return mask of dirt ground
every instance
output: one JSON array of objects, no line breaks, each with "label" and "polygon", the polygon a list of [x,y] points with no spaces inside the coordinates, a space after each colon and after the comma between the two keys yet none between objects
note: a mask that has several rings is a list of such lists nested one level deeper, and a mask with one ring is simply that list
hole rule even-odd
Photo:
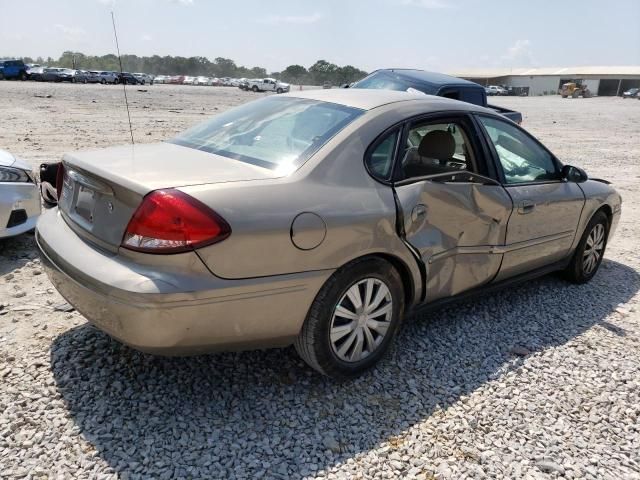
[{"label": "dirt ground", "polygon": [[[493,98],[490,102],[521,111],[524,116],[524,126],[544,143],[564,162],[584,168],[590,176],[609,179],[623,197],[622,217],[615,237],[608,246],[606,258],[632,269],[636,279],[640,272],[640,101],[616,98],[564,99],[555,96],[527,98]],[[0,85],[0,147],[31,163],[35,169],[42,162],[58,161],[65,151],[123,144],[131,141],[121,86],[81,85],[2,81]],[[41,268],[32,233],[0,242],[0,378],[4,378],[22,358],[39,358],[33,352],[41,352],[42,362],[48,362],[48,353],[57,336],[86,321],[79,313],[55,310],[64,301],[54,290]],[[240,91],[236,88],[156,85],[127,88],[134,137],[137,143],[162,141],[213,114],[263,95]],[[640,295],[636,289],[624,306],[611,305],[613,315],[623,316],[627,336],[640,337]],[[640,361],[638,349],[628,353]],[[614,268],[610,274],[623,270]]]}]

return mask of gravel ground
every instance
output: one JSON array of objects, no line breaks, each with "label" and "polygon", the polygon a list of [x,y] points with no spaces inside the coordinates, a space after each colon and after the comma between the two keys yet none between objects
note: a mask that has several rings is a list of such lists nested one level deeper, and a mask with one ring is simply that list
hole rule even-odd
[{"label": "gravel ground", "polygon": [[[507,478],[640,479],[640,266],[639,159],[640,102],[616,99],[565,100],[550,98],[498,98],[494,102],[518,109],[525,114],[525,125],[565,161],[586,168],[592,175],[611,179],[624,197],[623,216],[601,270],[589,285],[575,286],[551,276],[483,298],[430,312],[408,321],[390,356],[376,369],[354,381],[338,384],[321,377],[305,366],[291,349],[222,354],[184,359],[159,358],[135,352],[88,325],[80,314],[55,310],[63,301],[42,273],[32,235],[26,235],[0,244],[0,478],[417,478],[428,479]],[[120,88],[96,85],[57,85],[0,81],[1,122],[0,146],[34,163],[55,160],[66,150],[127,142],[128,132]],[[135,138],[140,142],[161,140],[215,112],[256,97],[233,88],[153,86],[129,89]]]}]

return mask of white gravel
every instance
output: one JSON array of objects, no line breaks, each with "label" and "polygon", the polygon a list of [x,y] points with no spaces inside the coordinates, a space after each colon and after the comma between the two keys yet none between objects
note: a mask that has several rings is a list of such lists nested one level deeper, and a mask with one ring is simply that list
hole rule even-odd
[{"label": "white gravel", "polygon": [[[640,479],[640,269],[639,156],[640,102],[616,99],[562,100],[555,98],[496,99],[525,113],[525,125],[567,161],[587,168],[590,173],[613,180],[623,196],[623,218],[600,271],[589,285],[575,286],[551,276],[477,300],[433,311],[407,323],[390,357],[373,371],[350,383],[333,383],[307,368],[291,349],[222,354],[183,359],[160,358],[136,353],[86,324],[79,314],[54,311],[61,300],[41,270],[31,234],[0,244],[0,478],[204,478],[374,478],[471,479],[517,478]],[[127,141],[116,90],[112,87],[0,82],[0,101],[6,108],[0,128],[0,146],[34,163],[57,158],[64,150]],[[142,93],[132,89],[134,132],[141,142],[164,138],[217,108],[221,110],[255,96],[222,88],[154,86]],[[54,95],[49,99],[33,97],[34,93]]]}]

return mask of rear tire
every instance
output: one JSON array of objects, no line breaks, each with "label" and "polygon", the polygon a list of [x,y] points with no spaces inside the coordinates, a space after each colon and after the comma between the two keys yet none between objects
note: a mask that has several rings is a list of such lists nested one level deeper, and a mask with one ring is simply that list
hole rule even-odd
[{"label": "rear tire", "polygon": [[107,84],[106,83],[106,80],[105,79],[101,79],[100,83],[103,85]]},{"label": "rear tire", "polygon": [[396,269],[386,261],[378,258],[363,258],[352,262],[339,269],[330,277],[317,295],[308,313],[300,333],[294,344],[298,353],[305,362],[320,373],[336,379],[345,379],[357,376],[373,366],[384,356],[399,329],[404,311],[404,296],[402,280]]},{"label": "rear tire", "polygon": [[577,247],[569,266],[564,271],[564,277],[569,281],[573,283],[580,284],[585,283],[592,279],[596,273],[602,261],[605,251],[607,243],[609,230],[609,221],[606,214],[599,210],[592,218],[588,224]]},{"label": "rear tire", "polygon": [[259,92],[258,91],[258,87],[254,85],[251,90],[255,93]]}]

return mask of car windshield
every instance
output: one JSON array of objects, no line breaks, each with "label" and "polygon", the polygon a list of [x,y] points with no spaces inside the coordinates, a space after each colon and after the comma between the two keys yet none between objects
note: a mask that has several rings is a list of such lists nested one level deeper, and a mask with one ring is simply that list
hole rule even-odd
[{"label": "car windshield", "polygon": [[169,142],[235,159],[273,170],[279,170],[287,173],[296,169],[332,137],[361,114],[363,110],[317,100],[272,96],[228,111],[190,129]]}]

